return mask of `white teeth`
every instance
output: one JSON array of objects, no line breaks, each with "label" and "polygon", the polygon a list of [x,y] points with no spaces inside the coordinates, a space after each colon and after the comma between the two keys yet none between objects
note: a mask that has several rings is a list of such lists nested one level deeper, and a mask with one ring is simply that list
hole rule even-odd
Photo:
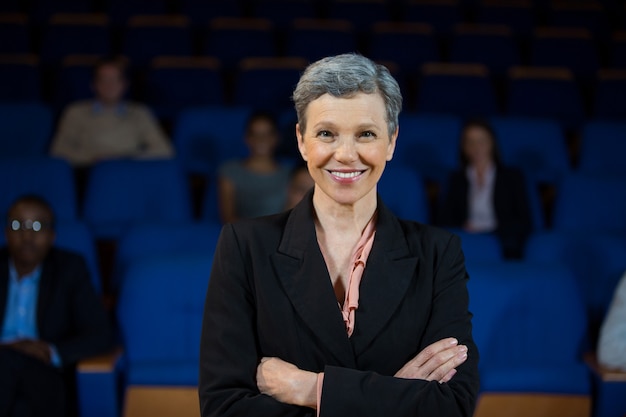
[{"label": "white teeth", "polygon": [[362,173],[360,171],[346,172],[341,172],[333,171],[330,173],[334,176],[341,178],[352,178],[356,177]]}]

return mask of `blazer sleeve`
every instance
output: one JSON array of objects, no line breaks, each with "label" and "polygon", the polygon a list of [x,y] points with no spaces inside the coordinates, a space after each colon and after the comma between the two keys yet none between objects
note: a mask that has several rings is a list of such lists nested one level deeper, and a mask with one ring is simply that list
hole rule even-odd
[{"label": "blazer sleeve", "polygon": [[462,416],[471,417],[474,411],[477,393],[479,389],[478,362],[478,352],[471,335],[471,314],[468,309],[469,299],[466,284],[468,278],[458,236],[451,236],[435,269],[431,315],[420,350],[434,342],[453,335],[458,338],[459,342],[468,346],[468,360],[457,369],[457,374],[447,383],[441,384],[435,381],[428,381],[417,379],[403,379],[372,372],[326,366],[322,393],[320,417],[342,417],[347,415],[372,416],[388,415],[397,417],[406,416]]},{"label": "blazer sleeve", "polygon": [[459,171],[451,174],[443,191],[443,197],[439,205],[439,209],[436,216],[436,223],[443,227],[447,227],[458,228],[463,226],[467,219],[467,201],[468,185],[464,173]]},{"label": "blazer sleeve", "polygon": [[254,289],[249,279],[248,268],[232,227],[229,223],[222,230],[215,253],[205,304],[202,329],[200,355],[199,394],[202,417],[227,417],[232,416],[279,417],[314,416],[314,410],[281,403],[274,399],[259,392],[256,382],[256,371],[260,358],[260,351],[258,346],[255,313],[255,300]]},{"label": "blazer sleeve", "polygon": [[81,359],[101,353],[112,346],[112,340],[110,322],[102,302],[94,290],[86,264],[82,256],[69,252],[53,249],[44,263],[38,308],[38,325],[41,339],[54,345],[61,358],[62,366],[71,366]]}]

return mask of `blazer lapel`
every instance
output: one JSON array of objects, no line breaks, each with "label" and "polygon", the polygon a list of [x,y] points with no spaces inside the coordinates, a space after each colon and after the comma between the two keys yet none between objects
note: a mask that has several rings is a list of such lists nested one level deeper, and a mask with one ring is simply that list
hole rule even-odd
[{"label": "blazer lapel", "polygon": [[334,293],[326,266],[317,242],[313,219],[312,201],[309,193],[309,198],[305,198],[292,212],[285,227],[285,231],[278,250],[272,257],[275,270],[281,282],[297,313],[311,330],[316,334],[319,339],[334,355],[339,364],[355,367],[355,359],[351,344],[348,339],[343,321]]},{"label": "blazer lapel", "polygon": [[359,292],[359,307],[356,312],[355,322],[355,331],[351,338],[356,356],[368,347],[377,334],[381,331],[392,316],[403,299],[417,268],[419,259],[411,254],[405,240],[397,237],[405,236],[397,219],[379,199],[378,206],[378,221],[375,239],[361,282]]}]

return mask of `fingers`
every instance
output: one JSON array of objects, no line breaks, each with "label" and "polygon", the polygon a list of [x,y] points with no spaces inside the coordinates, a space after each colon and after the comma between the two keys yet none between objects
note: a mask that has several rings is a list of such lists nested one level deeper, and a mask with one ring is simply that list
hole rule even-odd
[{"label": "fingers", "polygon": [[452,372],[467,359],[467,347],[464,345],[458,345],[458,341],[452,337],[435,342],[424,349],[404,366],[395,374],[396,377],[434,381],[445,382],[449,381],[456,372]]}]

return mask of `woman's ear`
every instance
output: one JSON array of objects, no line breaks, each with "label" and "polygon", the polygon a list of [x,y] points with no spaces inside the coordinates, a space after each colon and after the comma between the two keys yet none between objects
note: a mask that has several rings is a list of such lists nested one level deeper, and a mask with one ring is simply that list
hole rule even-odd
[{"label": "woman's ear", "polygon": [[295,127],[298,147],[298,149],[304,161],[307,161],[306,147],[304,145],[304,141],[303,132],[301,132],[300,125],[298,122]]},{"label": "woman's ear", "polygon": [[390,137],[390,139],[387,151],[387,156],[386,161],[391,161],[392,160],[396,145],[396,143],[399,131],[399,130],[398,126],[395,131]]}]

